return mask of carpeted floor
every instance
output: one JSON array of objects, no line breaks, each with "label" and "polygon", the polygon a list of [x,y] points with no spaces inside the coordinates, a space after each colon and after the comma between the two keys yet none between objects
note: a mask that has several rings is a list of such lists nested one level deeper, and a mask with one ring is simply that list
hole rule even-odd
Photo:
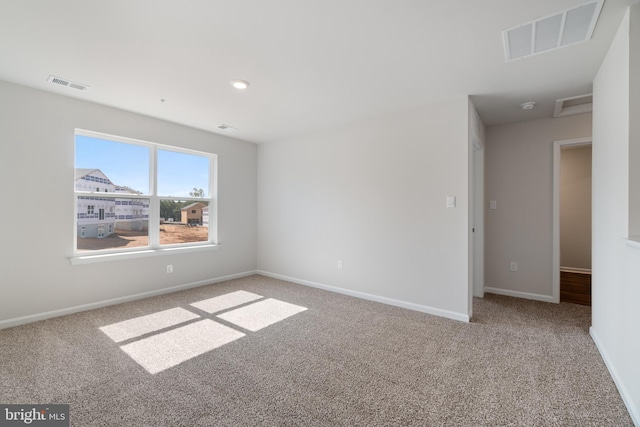
[{"label": "carpeted floor", "polygon": [[[591,308],[563,303],[558,305],[492,295],[474,301],[474,319],[467,324],[259,276],[250,277],[30,324],[0,331],[0,403],[70,403],[71,426],[249,426],[253,425],[466,426],[630,426],[634,425],[588,332]],[[233,340],[152,375],[120,347],[196,322],[208,319],[242,333],[233,335]],[[243,290],[294,308],[287,317],[253,332],[216,316],[239,306],[209,315],[189,304]],[[197,319],[190,319],[119,342],[113,341],[101,327],[179,307],[197,314]],[[146,320],[135,325],[150,326]],[[244,308],[256,302],[241,303]],[[235,321],[233,314],[223,317]]]}]

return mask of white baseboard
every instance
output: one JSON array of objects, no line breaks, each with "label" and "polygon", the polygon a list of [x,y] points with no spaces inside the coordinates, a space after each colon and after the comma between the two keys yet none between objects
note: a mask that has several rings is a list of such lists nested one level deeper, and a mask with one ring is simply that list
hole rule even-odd
[{"label": "white baseboard", "polygon": [[86,304],[61,309],[25,316],[0,321],[0,329],[3,329],[33,322],[89,310],[141,299],[179,291],[234,279],[248,276],[256,274],[256,271],[248,271],[240,273],[179,285],[152,291]]},{"label": "white baseboard", "polygon": [[596,332],[593,327],[590,327],[589,332],[611,376],[619,392],[633,422],[636,427],[640,427],[640,408],[636,408],[633,403],[625,386],[611,361]]},{"label": "white baseboard", "polygon": [[553,303],[557,303],[552,296],[523,292],[489,287],[485,287],[484,289],[486,293],[489,293],[501,295],[521,298],[540,301]]},{"label": "white baseboard", "polygon": [[357,291],[350,290],[333,286],[291,277],[259,270],[255,273],[265,276],[281,280],[312,287],[359,298],[421,312],[437,316],[465,322],[469,322],[469,316],[465,314],[455,312],[398,300]]},{"label": "white baseboard", "polygon": [[572,267],[568,267],[560,266],[560,271],[563,272],[576,273],[583,274],[587,274],[591,275],[593,270],[589,269]]}]

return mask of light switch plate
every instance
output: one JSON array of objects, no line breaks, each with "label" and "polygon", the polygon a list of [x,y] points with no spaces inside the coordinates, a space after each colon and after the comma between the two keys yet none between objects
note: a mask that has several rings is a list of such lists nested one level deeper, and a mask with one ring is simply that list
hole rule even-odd
[{"label": "light switch plate", "polygon": [[497,209],[497,202],[495,200],[491,200],[489,204],[489,209]]}]

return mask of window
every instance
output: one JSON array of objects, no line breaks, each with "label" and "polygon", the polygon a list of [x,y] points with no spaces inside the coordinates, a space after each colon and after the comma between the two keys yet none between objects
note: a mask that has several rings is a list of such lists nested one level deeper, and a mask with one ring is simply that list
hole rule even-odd
[{"label": "window", "polygon": [[[216,156],[213,154],[79,130],[75,132],[75,173],[76,223],[75,254],[124,253],[178,247],[191,247],[216,244],[215,201]],[[206,207],[208,214],[206,223],[199,217],[186,213],[196,214]],[[92,182],[100,183],[101,187],[86,185]],[[102,239],[113,234],[114,239]]]}]

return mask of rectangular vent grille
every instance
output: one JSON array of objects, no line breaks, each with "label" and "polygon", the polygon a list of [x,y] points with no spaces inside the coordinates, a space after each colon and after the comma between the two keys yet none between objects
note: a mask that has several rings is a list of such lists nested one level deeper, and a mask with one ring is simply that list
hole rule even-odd
[{"label": "rectangular vent grille", "polygon": [[47,81],[51,83],[80,90],[87,90],[90,86],[70,81],[66,79],[62,79],[62,78],[50,75]]},{"label": "rectangular vent grille", "polygon": [[592,94],[588,94],[569,98],[559,99],[556,102],[553,115],[554,118],[572,115],[581,114],[592,112],[593,106],[593,98]]},{"label": "rectangular vent grille", "polygon": [[589,40],[593,34],[604,0],[595,0],[564,11],[513,27],[503,32],[503,36],[506,60],[508,62],[579,43]]}]

